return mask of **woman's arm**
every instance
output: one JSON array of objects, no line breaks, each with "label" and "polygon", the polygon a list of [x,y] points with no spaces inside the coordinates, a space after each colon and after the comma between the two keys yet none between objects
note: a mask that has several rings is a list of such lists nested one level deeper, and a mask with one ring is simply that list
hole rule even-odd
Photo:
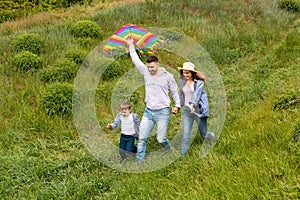
[{"label": "woman's arm", "polygon": [[194,92],[192,96],[192,98],[189,103],[193,104],[194,107],[197,103],[198,103],[204,88],[204,81],[202,80],[196,80],[194,84],[196,84]]}]

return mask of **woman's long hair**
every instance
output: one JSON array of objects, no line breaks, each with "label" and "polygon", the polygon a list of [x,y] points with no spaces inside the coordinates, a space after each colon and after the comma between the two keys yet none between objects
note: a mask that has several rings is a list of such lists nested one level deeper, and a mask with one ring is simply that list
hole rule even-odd
[{"label": "woman's long hair", "polygon": [[[205,75],[202,73],[198,71],[197,72],[191,71],[190,71],[192,74],[193,79],[201,80],[205,81],[206,79]],[[183,70],[180,70],[180,79],[183,79],[184,78],[183,74]]]}]

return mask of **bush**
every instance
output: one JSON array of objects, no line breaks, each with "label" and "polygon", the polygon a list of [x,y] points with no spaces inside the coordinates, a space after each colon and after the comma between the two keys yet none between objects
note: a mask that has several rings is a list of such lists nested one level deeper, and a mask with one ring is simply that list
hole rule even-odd
[{"label": "bush", "polygon": [[90,37],[86,37],[82,38],[77,38],[77,40],[81,47],[86,48],[91,48],[91,46],[95,43],[93,39]]},{"label": "bush", "polygon": [[48,92],[44,93],[41,100],[41,104],[44,109],[48,115],[49,115],[70,116],[72,112],[72,106],[73,90],[73,86],[68,84],[64,84],[58,83],[51,86]]},{"label": "bush", "polygon": [[17,52],[23,51],[27,51],[31,52],[35,54],[40,54],[43,45],[43,41],[40,35],[36,34],[23,34],[25,35],[21,35],[14,40],[13,45],[14,50]]},{"label": "bush", "polygon": [[96,92],[96,101],[99,101],[103,103],[108,103],[111,97],[112,90],[106,85],[101,85],[97,87]]},{"label": "bush", "polygon": [[0,23],[4,22],[8,20],[12,20],[17,18],[19,17],[23,17],[30,16],[36,13],[38,13],[44,11],[52,10],[60,8],[65,8],[70,7],[76,4],[84,5],[83,4],[89,5],[92,1],[93,0],[33,0],[29,1],[21,0],[2,0],[0,6]]},{"label": "bush", "polygon": [[66,59],[60,59],[56,61],[53,65],[53,67],[46,69],[42,70],[39,74],[41,79],[42,80],[46,82],[57,81],[62,82],[73,79],[76,75],[79,67],[78,66],[74,61],[69,60],[65,58]]},{"label": "bush", "polygon": [[12,1],[8,1],[9,0],[5,1],[1,1],[0,10],[0,23],[7,21],[7,20],[16,18],[21,16],[23,14],[20,11],[20,6],[19,4]]},{"label": "bush", "polygon": [[71,27],[71,34],[75,37],[80,38],[85,37],[89,37],[94,38],[101,37],[101,30],[97,23],[89,20],[84,20],[74,23]]},{"label": "bush", "polygon": [[84,60],[85,60],[87,55],[86,54],[86,53],[82,51],[77,49],[75,49],[68,51],[66,54],[66,58],[67,58],[72,61],[76,63],[77,64],[82,64]]},{"label": "bush", "polygon": [[45,8],[51,9],[51,10],[59,8],[67,8],[72,6],[76,4],[82,5],[85,4],[89,4],[93,1],[91,0],[49,0],[40,0],[40,2],[38,2],[39,5]]},{"label": "bush", "polygon": [[14,12],[10,10],[8,10],[0,9],[0,23],[2,23],[10,19],[14,19],[16,16],[15,12]]},{"label": "bush", "polygon": [[109,80],[117,78],[124,74],[125,71],[124,67],[122,67],[121,63],[117,61],[115,61],[109,65],[105,70],[102,75],[101,78],[104,81],[109,81]]},{"label": "bush", "polygon": [[115,60],[112,58],[105,57],[103,58],[98,57],[94,59],[90,59],[88,63],[89,67],[90,67],[91,71],[92,72],[96,74],[97,74],[98,77],[101,77],[106,68]]},{"label": "bush", "polygon": [[285,9],[290,11],[299,12],[300,10],[300,0],[280,0],[279,4],[280,8]]},{"label": "bush", "polygon": [[37,55],[28,51],[23,51],[23,52],[16,54],[13,59],[12,62],[13,67],[14,67],[19,71],[27,71],[31,69],[37,69],[41,68],[42,64],[42,62],[41,58]]}]

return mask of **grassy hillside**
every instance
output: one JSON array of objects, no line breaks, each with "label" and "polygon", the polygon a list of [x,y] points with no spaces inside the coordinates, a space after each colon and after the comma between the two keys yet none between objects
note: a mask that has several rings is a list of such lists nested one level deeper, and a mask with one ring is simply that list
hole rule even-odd
[{"label": "grassy hillside", "polygon": [[[299,109],[300,89],[300,13],[279,8],[279,0],[228,0],[202,1],[165,0],[161,1],[124,1],[98,4],[91,7],[77,7],[62,11],[42,13],[31,18],[1,24],[0,53],[0,185],[0,199],[300,199],[300,113]],[[180,158],[163,168],[148,173],[126,173],[106,165],[94,157],[81,139],[68,106],[59,102],[55,105],[63,109],[60,114],[52,114],[44,97],[50,93],[54,97],[60,90],[53,90],[59,87],[68,92],[74,84],[74,75],[81,65],[82,60],[76,63],[73,55],[78,58],[71,50],[77,50],[85,56],[97,51],[97,46],[112,35],[119,27],[130,22],[145,27],[159,27],[185,34],[197,42],[209,53],[221,75],[226,92],[227,104],[226,120],[218,142],[211,153],[202,159],[198,155],[203,142],[199,135],[196,136],[185,159]],[[113,89],[123,75],[134,68],[128,56],[124,55],[113,62],[114,67],[105,73],[110,79],[101,79],[97,86],[95,108],[97,120],[102,127],[113,120],[114,116],[110,103]],[[38,34],[44,42],[38,54],[42,64],[39,68],[27,70],[17,70],[14,57],[19,53],[13,45],[18,37],[25,34]],[[77,37],[72,34],[73,24],[81,20],[89,20],[95,22],[100,28],[100,37]],[[158,52],[159,59],[171,69],[176,69],[185,59],[173,53],[162,50]],[[134,112],[142,116],[144,94],[143,87],[139,87],[131,97]],[[180,123],[181,115],[171,117],[168,133],[172,139],[175,133],[180,132]],[[118,143],[118,131],[105,131],[107,136],[114,145]],[[147,145],[149,152],[161,148],[152,136]],[[67,71],[68,77],[60,77],[56,70],[70,70],[64,66],[71,66],[71,71]],[[216,119],[216,108],[211,107],[212,116],[209,123]],[[48,73],[59,77],[53,81],[47,79]],[[70,93],[64,93],[62,99],[68,100]],[[100,63],[106,60],[95,60]]]}]

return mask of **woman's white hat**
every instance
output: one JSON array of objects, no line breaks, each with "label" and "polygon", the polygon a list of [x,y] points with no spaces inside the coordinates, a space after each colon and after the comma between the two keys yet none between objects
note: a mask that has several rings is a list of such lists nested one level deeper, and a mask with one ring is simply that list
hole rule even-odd
[{"label": "woman's white hat", "polygon": [[184,64],[183,62],[183,67],[181,68],[182,67],[178,67],[178,70],[181,70],[179,71],[183,70],[187,70],[195,72],[199,72],[195,70],[195,65],[191,62],[185,62]]}]

